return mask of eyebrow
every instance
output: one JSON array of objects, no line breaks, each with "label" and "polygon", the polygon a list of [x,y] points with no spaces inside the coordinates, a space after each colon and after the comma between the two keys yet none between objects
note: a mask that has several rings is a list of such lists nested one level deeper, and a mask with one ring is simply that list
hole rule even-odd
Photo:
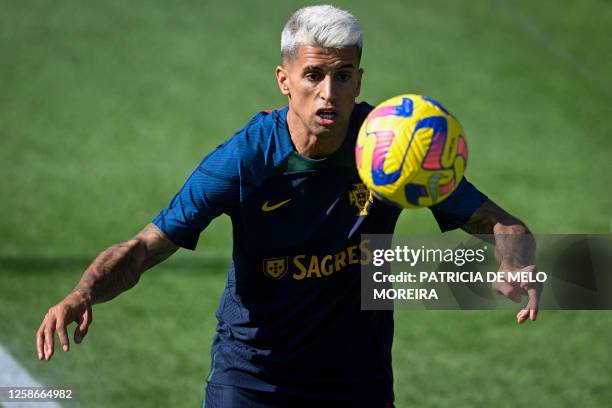
[{"label": "eyebrow", "polygon": [[[334,68],[334,70],[338,70],[348,68],[355,68],[354,64],[350,63],[346,63],[336,68]],[[321,70],[323,69],[319,66],[314,65],[311,65],[304,67],[304,71],[315,70]]]}]

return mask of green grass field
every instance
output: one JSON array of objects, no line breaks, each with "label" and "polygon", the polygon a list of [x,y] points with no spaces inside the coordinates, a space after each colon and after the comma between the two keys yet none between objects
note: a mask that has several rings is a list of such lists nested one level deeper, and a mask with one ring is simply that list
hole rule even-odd
[{"label": "green grass field", "polygon": [[[47,308],[71,290],[89,261],[99,251],[136,233],[165,205],[204,154],[232,135],[257,111],[286,104],[276,87],[273,70],[279,59],[280,30],[291,13],[306,2],[124,2],[32,1],[0,2],[0,214],[0,342],[40,383],[75,388],[74,407],[198,406],[209,365],[209,350],[215,326],[214,311],[224,284],[231,246],[230,220],[219,218],[203,233],[196,253],[182,252],[144,276],[137,287],[112,302],[95,307],[95,323],[83,344],[45,364],[35,359],[34,334]],[[464,123],[470,147],[469,179],[498,203],[524,220],[535,233],[611,233],[612,193],[608,176],[612,173],[612,91],[609,40],[612,34],[612,6],[606,0],[538,1],[523,0],[398,2],[341,1],[334,3],[352,11],[361,22],[365,34],[363,99],[373,104],[400,93],[423,93],[439,99]],[[512,311],[397,311],[394,359],[397,407],[440,407],[515,406],[602,407],[612,402],[611,312],[543,311],[537,324],[515,325]],[[404,211],[397,229],[401,234],[437,232],[437,228],[428,211]]]}]

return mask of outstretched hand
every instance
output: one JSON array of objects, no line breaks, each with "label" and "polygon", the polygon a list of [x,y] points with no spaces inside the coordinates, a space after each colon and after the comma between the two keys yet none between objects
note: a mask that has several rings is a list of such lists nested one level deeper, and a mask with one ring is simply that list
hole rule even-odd
[{"label": "outstretched hand", "polygon": [[81,343],[87,332],[89,327],[92,322],[92,310],[91,303],[87,297],[78,292],[71,292],[60,302],[48,310],[36,334],[36,344],[38,360],[50,360],[54,353],[54,333],[57,332],[62,348],[65,352],[69,351],[70,344],[68,339],[67,326],[76,321],[77,325],[74,334],[74,340],[76,344]]},{"label": "outstretched hand", "polygon": [[[494,290],[517,303],[522,302],[522,296],[526,294],[528,298],[527,306],[518,312],[516,317],[517,323],[521,324],[527,320],[535,321],[537,317],[540,298],[543,287],[541,283],[529,282],[534,279],[538,268],[534,265],[530,265],[517,271],[508,269],[502,267],[504,279],[493,283],[492,286]],[[528,281],[511,281],[508,278],[508,272],[514,273],[519,272],[527,273],[529,278]]]}]

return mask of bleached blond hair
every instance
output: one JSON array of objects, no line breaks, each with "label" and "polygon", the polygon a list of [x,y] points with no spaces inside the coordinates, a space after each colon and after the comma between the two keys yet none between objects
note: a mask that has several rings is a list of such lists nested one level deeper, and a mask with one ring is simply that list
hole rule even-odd
[{"label": "bleached blond hair", "polygon": [[350,13],[330,5],[319,5],[305,7],[298,10],[293,14],[284,27],[281,37],[281,55],[283,59],[287,58],[292,59],[296,54],[299,44],[318,47],[338,49],[351,46],[356,46],[360,57],[363,46],[361,27],[355,17]]}]

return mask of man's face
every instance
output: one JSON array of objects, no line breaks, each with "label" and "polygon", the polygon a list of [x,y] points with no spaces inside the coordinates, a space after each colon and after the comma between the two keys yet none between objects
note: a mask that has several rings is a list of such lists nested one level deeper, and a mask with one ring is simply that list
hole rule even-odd
[{"label": "man's face", "polygon": [[300,45],[294,58],[283,60],[283,66],[276,67],[276,75],[281,92],[289,97],[289,110],[297,118],[300,125],[307,135],[316,135],[345,136],[341,133],[346,131],[355,99],[359,95],[362,75],[363,71],[359,67],[359,56],[357,47],[352,46],[340,49],[331,49],[312,46]]}]

